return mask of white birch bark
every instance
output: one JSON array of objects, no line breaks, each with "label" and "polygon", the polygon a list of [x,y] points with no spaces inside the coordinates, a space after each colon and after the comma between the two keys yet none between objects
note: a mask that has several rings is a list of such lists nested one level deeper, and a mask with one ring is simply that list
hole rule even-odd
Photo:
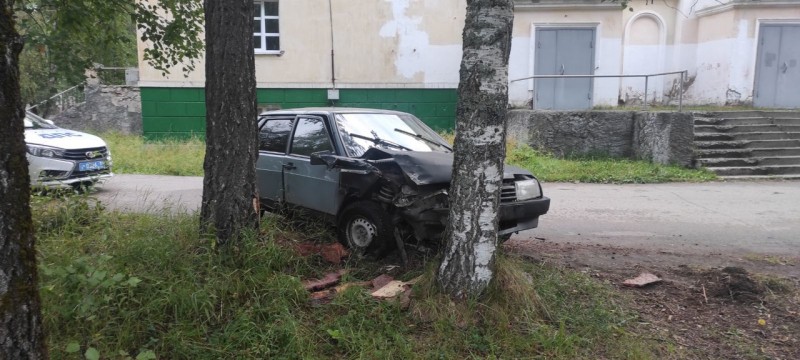
[{"label": "white birch bark", "polygon": [[450,215],[445,235],[446,246],[436,279],[441,289],[456,299],[479,296],[492,280],[497,242],[499,196],[502,183],[505,148],[506,116],[508,100],[508,59],[511,45],[513,16],[513,0],[469,0],[463,38],[463,54],[458,95],[453,179],[450,190]]}]

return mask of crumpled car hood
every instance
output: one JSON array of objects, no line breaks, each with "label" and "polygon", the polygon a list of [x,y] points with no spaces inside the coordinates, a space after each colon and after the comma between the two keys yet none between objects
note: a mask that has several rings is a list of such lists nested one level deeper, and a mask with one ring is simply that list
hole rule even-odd
[{"label": "crumpled car hood", "polygon": [[[370,148],[361,158],[367,160],[380,160],[393,158],[395,162],[403,172],[409,180],[418,186],[447,183],[450,183],[452,178],[453,160],[454,160],[453,153],[435,152],[402,151],[374,148]],[[529,171],[513,166],[506,164],[504,167],[504,179],[514,179],[514,174],[521,174],[533,176]]]}]

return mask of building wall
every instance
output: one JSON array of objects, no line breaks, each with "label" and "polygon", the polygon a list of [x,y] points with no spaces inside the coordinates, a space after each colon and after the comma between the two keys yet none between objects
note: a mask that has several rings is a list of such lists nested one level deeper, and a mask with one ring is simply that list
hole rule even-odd
[{"label": "building wall", "polygon": [[751,104],[755,80],[756,57],[758,48],[758,33],[760,25],[766,23],[800,23],[800,2],[791,6],[774,6],[769,7],[765,4],[760,6],[735,7],[723,12],[698,13],[697,23],[697,43],[687,43],[685,47],[697,47],[693,50],[696,54],[694,65],[690,68],[695,70],[697,78],[687,94],[691,103],[732,104]]},{"label": "building wall", "polygon": [[[333,17],[331,22],[327,0],[281,0],[280,5],[281,55],[257,54],[255,62],[260,105],[267,107],[327,106],[361,106],[407,110],[437,128],[451,128],[454,123],[456,92],[461,55],[461,34],[464,23],[466,0],[331,0]],[[688,70],[688,82],[682,85],[678,75],[649,78],[648,100],[675,104],[681,85],[686,89],[684,104],[750,104],[752,99],[759,24],[770,22],[800,23],[800,0],[762,0],[757,2],[737,0],[632,0],[629,10],[622,10],[618,4],[599,0],[539,0],[535,2],[519,0],[516,6],[509,71],[509,102],[514,107],[530,107],[535,80],[513,81],[533,75],[536,52],[535,29],[550,27],[591,27],[595,29],[595,75],[644,74]],[[195,71],[186,75],[177,70],[165,77],[142,60],[145,43],[139,42],[144,132],[153,136],[173,131],[182,133],[203,132],[202,89],[204,85],[203,62],[199,60]],[[592,106],[615,106],[620,102],[635,104],[644,100],[644,79],[603,78],[594,80]],[[325,89],[341,88],[339,102],[327,101]],[[332,70],[331,48],[336,56]]]},{"label": "building wall", "polygon": [[[408,0],[332,0],[336,87],[423,88],[457,88],[458,72],[461,56],[461,38],[466,8],[466,0],[440,0],[430,1]],[[331,69],[331,25],[327,0],[282,0],[280,4],[280,26],[282,55],[256,54],[256,77],[259,88],[332,88]],[[143,62],[143,51],[147,44],[139,41],[140,82],[142,86],[199,87],[204,86],[204,69],[202,60],[197,63],[197,69],[186,77],[179,70],[166,76]]]},{"label": "building wall", "polygon": [[[141,87],[143,133],[147,139],[158,139],[168,137],[178,137],[203,136],[205,132],[205,94],[203,88],[179,87]],[[436,130],[446,131],[454,128],[456,89],[342,89],[336,106],[389,109],[413,113]],[[327,89],[275,88],[261,88],[256,91],[260,106],[271,108],[294,108],[328,106]]]},{"label": "building wall", "polygon": [[[539,28],[554,27],[590,27],[596,29],[595,56],[595,75],[616,75],[620,72],[622,42],[621,11],[619,5],[610,5],[592,8],[587,8],[570,6],[558,7],[518,7],[515,14],[512,47],[509,68],[509,77],[511,81],[509,89],[509,102],[516,107],[529,107],[533,96],[534,80],[512,81],[533,75],[534,61],[536,54],[535,30]],[[594,105],[617,105],[619,79],[595,79],[593,90]]]},{"label": "building wall", "polygon": [[[282,0],[279,6],[282,55],[255,54],[259,106],[266,108],[286,108],[330,105],[394,109],[413,113],[434,128],[445,130],[454,128],[456,93],[461,55],[461,40],[467,0],[332,0],[335,87],[340,89],[339,101],[328,101],[326,90],[333,87],[331,59],[331,23],[327,0]],[[147,44],[139,41],[140,84],[142,91],[143,126],[146,137],[155,138],[177,134],[183,136],[203,133],[205,128],[204,83],[205,79],[203,62],[198,60],[196,70],[186,75],[177,70],[167,76],[143,62],[143,51]]]}]

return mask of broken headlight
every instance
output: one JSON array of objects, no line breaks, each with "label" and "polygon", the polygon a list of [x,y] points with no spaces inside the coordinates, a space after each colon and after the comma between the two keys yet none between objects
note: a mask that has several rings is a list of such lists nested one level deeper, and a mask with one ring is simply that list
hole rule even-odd
[{"label": "broken headlight", "polygon": [[522,201],[537,198],[542,196],[541,189],[539,182],[535,179],[530,179],[526,180],[515,181],[516,193],[516,197],[518,201]]}]

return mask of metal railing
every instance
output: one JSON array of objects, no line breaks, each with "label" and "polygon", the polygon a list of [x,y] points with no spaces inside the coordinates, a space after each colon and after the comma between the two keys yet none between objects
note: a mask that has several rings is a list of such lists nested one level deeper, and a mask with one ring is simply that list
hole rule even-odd
[{"label": "metal railing", "polygon": [[[668,72],[649,74],[623,75],[537,75],[511,80],[510,82],[514,82],[533,79],[541,79],[578,78],[645,78],[644,104],[644,108],[648,109],[648,103],[649,81],[651,77],[654,77],[680,74],[680,82],[678,87],[679,91],[679,99],[678,112],[682,111],[683,98],[684,92],[684,85],[686,82],[688,74],[687,69],[682,71]],[[535,105],[532,101],[532,109]]]},{"label": "metal railing", "polygon": [[67,109],[75,106],[85,100],[85,96],[84,89],[85,83],[81,83],[58,93],[48,99],[31,106],[26,109],[29,110],[34,110],[44,117],[51,116],[62,112]]}]

